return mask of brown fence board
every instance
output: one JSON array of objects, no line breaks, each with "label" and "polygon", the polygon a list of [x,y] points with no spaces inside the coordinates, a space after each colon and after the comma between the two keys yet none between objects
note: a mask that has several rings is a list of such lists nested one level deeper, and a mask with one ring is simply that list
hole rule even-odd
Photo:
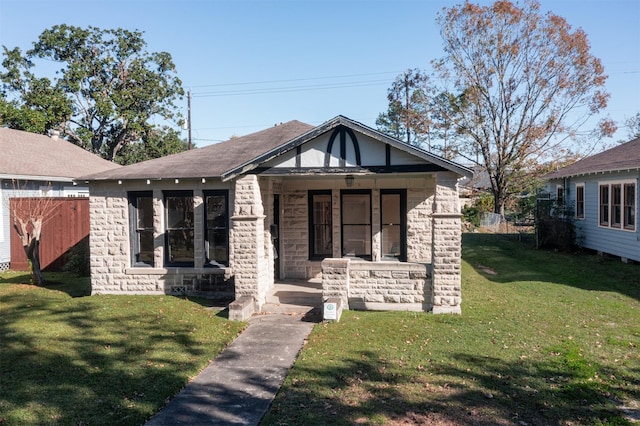
[{"label": "brown fence board", "polygon": [[[40,244],[40,257],[42,270],[51,271],[60,271],[66,262],[68,251],[73,247],[89,236],[89,199],[85,197],[73,197],[69,198],[57,197],[52,200],[53,214],[44,222]],[[11,258],[10,269],[20,271],[29,269],[27,258],[19,238],[13,226],[14,221],[12,213],[10,218],[12,226],[10,234],[11,246]],[[10,205],[14,204],[17,199],[11,198]]]}]

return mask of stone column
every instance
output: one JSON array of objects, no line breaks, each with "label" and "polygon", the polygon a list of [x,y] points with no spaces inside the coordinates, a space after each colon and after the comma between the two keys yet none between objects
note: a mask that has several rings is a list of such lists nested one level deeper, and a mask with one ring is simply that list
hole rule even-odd
[{"label": "stone column", "polygon": [[434,204],[432,219],[433,245],[432,267],[433,299],[433,314],[448,313],[461,314],[461,218],[457,185],[457,175],[449,172],[437,172],[436,177],[436,182]]},{"label": "stone column", "polygon": [[246,295],[254,298],[259,309],[265,301],[265,291],[262,287],[267,278],[268,267],[264,249],[264,213],[258,180],[256,175],[246,175],[236,180],[235,187],[234,213],[231,218],[233,222],[233,244],[234,259],[233,266],[236,299]]},{"label": "stone column", "polygon": [[327,258],[322,261],[322,274],[323,296],[324,300],[331,298],[340,298],[342,301],[342,305],[343,309],[349,309],[349,302],[348,298],[349,292],[349,271],[350,259],[340,258]]}]

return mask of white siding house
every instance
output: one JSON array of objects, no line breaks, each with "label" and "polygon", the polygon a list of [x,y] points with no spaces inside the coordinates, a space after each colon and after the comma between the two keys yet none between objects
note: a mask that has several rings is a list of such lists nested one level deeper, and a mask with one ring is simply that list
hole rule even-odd
[{"label": "white siding house", "polygon": [[74,179],[87,173],[112,169],[120,166],[100,158],[62,139],[6,128],[0,128],[0,272],[10,269],[10,242],[13,231],[10,222],[9,199],[16,197],[44,197],[88,196],[88,186],[75,184]]},{"label": "white siding house", "polygon": [[619,257],[625,260],[632,260],[640,262],[640,226],[638,222],[638,209],[640,170],[640,139],[635,139],[572,164],[546,176],[548,180],[548,189],[554,198],[563,200],[575,226],[577,241],[580,246]]}]

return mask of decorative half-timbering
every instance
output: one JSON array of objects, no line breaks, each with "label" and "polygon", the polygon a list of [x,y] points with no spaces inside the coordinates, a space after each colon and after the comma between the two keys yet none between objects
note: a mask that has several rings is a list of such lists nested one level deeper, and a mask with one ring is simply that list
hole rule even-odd
[{"label": "decorative half-timbering", "polygon": [[184,293],[232,299],[252,300],[259,310],[275,280],[321,278],[324,297],[340,297],[348,309],[401,309],[461,313],[460,262],[460,209],[458,204],[457,179],[472,174],[467,168],[394,139],[340,115],[317,127],[294,121],[222,143],[85,177],[91,190],[91,247],[93,293]]}]

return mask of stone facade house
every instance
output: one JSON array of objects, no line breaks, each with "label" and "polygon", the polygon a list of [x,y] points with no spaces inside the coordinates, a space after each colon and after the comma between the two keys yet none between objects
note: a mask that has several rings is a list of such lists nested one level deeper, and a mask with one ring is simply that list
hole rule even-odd
[{"label": "stone facade house", "polygon": [[84,177],[90,188],[92,293],[189,294],[230,299],[251,298],[254,310],[260,310],[276,281],[322,279],[323,298],[340,298],[344,307],[360,309],[396,309],[450,313],[461,313],[461,220],[457,183],[459,178],[470,175],[472,171],[453,162],[408,145],[341,115],[316,127],[295,120],[225,142]]}]

